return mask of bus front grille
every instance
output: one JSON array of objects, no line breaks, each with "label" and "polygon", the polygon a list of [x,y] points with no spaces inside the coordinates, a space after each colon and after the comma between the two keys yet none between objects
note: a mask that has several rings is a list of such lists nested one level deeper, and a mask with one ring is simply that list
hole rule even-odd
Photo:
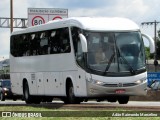
[{"label": "bus front grille", "polygon": [[136,83],[120,83],[116,84],[105,84],[102,86],[109,87],[127,87],[136,86],[138,84]]}]

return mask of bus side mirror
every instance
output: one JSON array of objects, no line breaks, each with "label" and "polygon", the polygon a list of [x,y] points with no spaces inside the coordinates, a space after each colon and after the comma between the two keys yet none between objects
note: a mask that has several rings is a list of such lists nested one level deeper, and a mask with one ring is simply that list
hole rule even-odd
[{"label": "bus side mirror", "polygon": [[82,47],[82,51],[84,52],[88,52],[87,45],[87,41],[84,35],[83,34],[79,34],[80,39]]},{"label": "bus side mirror", "polygon": [[151,37],[147,35],[142,33],[142,37],[144,37],[149,41],[150,53],[154,53],[155,51],[155,46],[154,41]]}]

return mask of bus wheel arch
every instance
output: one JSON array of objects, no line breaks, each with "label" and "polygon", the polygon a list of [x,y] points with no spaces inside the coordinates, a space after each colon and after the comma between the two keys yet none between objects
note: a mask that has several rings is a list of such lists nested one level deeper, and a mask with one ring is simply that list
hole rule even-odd
[{"label": "bus wheel arch", "polygon": [[28,82],[26,78],[24,78],[23,81],[22,85],[23,87],[23,93],[24,91],[24,87],[26,83],[27,82]]},{"label": "bus wheel arch", "polygon": [[65,103],[70,104],[79,104],[80,103],[78,99],[76,98],[74,90],[74,86],[72,81],[71,78],[67,78],[66,81],[66,98]]},{"label": "bus wheel arch", "polygon": [[28,104],[32,103],[32,101],[31,103],[32,99],[30,95],[28,82],[27,79],[23,79],[23,94],[25,102]]},{"label": "bus wheel arch", "polygon": [[25,93],[25,84],[28,84],[28,82],[26,78],[24,78],[22,84],[23,92],[23,96],[25,99],[24,91]]}]

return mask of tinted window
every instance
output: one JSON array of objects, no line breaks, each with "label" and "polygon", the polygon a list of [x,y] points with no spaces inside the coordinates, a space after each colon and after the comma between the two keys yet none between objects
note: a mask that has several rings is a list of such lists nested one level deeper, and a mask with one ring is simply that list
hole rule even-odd
[{"label": "tinted window", "polygon": [[79,34],[81,30],[80,29],[76,27],[72,27],[71,30],[72,37],[74,49],[76,60],[78,64],[82,67],[86,66],[84,64],[84,55],[83,55],[81,42],[79,36]]},{"label": "tinted window", "polygon": [[70,44],[69,33],[69,29],[67,28],[59,28],[61,29],[57,29],[46,31],[37,32],[24,34],[19,35],[15,35],[11,37],[11,54],[16,57],[25,56],[45,55],[47,54],[64,53],[68,53],[71,51]]},{"label": "tinted window", "polygon": [[62,28],[58,29],[49,31],[49,39],[50,41],[49,46],[49,50],[50,54],[57,53],[67,53],[71,51],[70,45],[69,34],[69,29],[67,28]]}]

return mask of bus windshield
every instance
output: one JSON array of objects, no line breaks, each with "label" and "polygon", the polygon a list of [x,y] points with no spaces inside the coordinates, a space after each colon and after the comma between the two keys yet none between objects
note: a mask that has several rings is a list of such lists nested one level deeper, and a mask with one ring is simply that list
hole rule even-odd
[{"label": "bus windshield", "polygon": [[115,76],[115,73],[122,75],[122,73],[125,75],[132,75],[137,73],[141,71],[142,72],[146,71],[145,64],[145,57],[143,41],[141,37],[139,32],[99,32],[85,31],[85,36],[87,40],[88,47],[87,62],[90,69],[94,71],[101,72],[108,75],[113,73]]}]

